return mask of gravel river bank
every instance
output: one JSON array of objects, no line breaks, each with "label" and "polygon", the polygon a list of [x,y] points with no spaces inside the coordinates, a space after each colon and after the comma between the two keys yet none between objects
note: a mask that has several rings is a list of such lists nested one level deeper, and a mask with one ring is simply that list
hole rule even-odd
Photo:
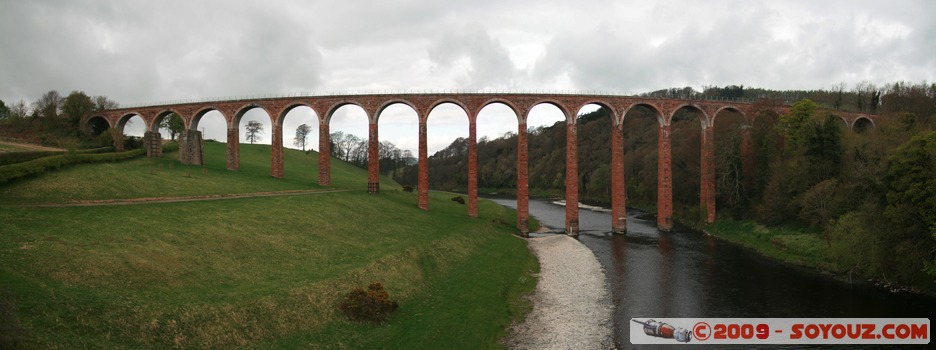
[{"label": "gravel river bank", "polygon": [[529,247],[539,259],[541,266],[540,278],[533,298],[535,306],[524,322],[513,327],[507,345],[513,349],[606,349],[614,347],[612,335],[612,317],[613,307],[602,267],[592,251],[578,241],[565,235],[553,235],[528,239]]}]

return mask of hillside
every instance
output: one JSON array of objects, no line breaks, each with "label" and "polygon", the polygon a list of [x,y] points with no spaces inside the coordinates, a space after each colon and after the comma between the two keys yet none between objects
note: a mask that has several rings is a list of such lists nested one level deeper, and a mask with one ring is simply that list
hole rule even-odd
[{"label": "hillside", "polygon": [[[366,194],[366,171],[333,160],[333,188],[349,188],[348,192],[171,203],[77,207],[32,207],[28,203],[62,203],[81,200],[315,189],[315,154],[286,150],[286,180],[269,177],[269,146],[241,145],[241,172],[223,171],[224,144],[207,143],[208,170],[174,164],[174,153],[157,160],[139,159],[118,163],[77,166],[0,187],[2,233],[0,242],[0,329],[0,347],[119,348],[284,348],[337,346],[355,348],[425,348],[440,344],[455,348],[497,347],[507,325],[529,309],[520,296],[533,290],[538,265],[523,241],[512,236],[513,212],[489,202],[481,202],[479,219],[467,218],[465,207],[450,200],[451,194],[431,193],[431,212],[418,210],[414,193],[405,193],[385,179],[381,195]],[[336,310],[337,302],[353,287],[362,287],[374,281],[380,281],[401,307],[385,326],[350,323]]]},{"label": "hillside", "polygon": [[[241,170],[234,173],[225,169],[225,143],[206,142],[206,163],[204,167],[179,165],[174,152],[159,158],[142,158],[120,163],[72,167],[50,173],[39,178],[27,179],[12,186],[0,187],[0,204],[45,202],[60,203],[74,200],[209,195],[216,194],[315,189],[322,189],[318,184],[318,158],[316,152],[305,153],[287,148],[284,154],[285,178],[279,179],[270,177],[270,145],[241,145]],[[366,189],[367,183],[366,171],[341,161],[333,161],[332,166],[333,188]],[[400,186],[385,176],[381,180],[383,189],[398,190]]]}]

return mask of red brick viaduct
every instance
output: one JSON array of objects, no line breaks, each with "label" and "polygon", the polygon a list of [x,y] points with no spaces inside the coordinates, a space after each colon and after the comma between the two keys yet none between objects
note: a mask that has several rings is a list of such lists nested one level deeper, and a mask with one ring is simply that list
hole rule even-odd
[{"label": "red brick viaduct", "polygon": [[[330,186],[330,160],[329,124],[334,111],[345,105],[357,105],[365,111],[369,120],[369,192],[379,193],[378,119],[385,108],[398,103],[408,106],[417,112],[419,125],[418,172],[418,207],[428,211],[427,118],[436,106],[448,103],[461,107],[467,115],[469,124],[468,149],[468,216],[477,217],[477,148],[476,120],[481,110],[490,104],[501,103],[514,111],[518,121],[517,204],[518,212],[517,227],[524,235],[529,231],[527,118],[530,110],[539,104],[552,104],[563,113],[567,124],[566,175],[566,232],[571,235],[578,235],[578,187],[576,114],[587,105],[599,105],[610,112],[614,130],[612,138],[612,231],[619,233],[626,232],[623,132],[623,117],[634,107],[643,106],[655,112],[659,126],[658,137],[658,180],[657,221],[659,230],[672,230],[672,174],[670,121],[678,110],[685,108],[697,111],[701,125],[701,172],[700,205],[708,223],[715,220],[714,121],[723,111],[732,111],[740,114],[743,120],[742,156],[744,173],[751,174],[753,170],[753,146],[749,127],[764,108],[749,102],[741,102],[606,95],[551,93],[402,93],[398,94],[361,94],[256,98],[167,104],[115,109],[92,113],[82,118],[81,125],[87,129],[95,118],[101,118],[122,134],[123,127],[132,116],[139,116],[144,120],[149,137],[155,137],[157,142],[150,140],[149,145],[158,145],[160,120],[173,112],[183,117],[187,131],[197,132],[199,120],[209,111],[219,111],[227,121],[227,170],[239,170],[239,127],[242,117],[247,111],[257,108],[264,110],[272,121],[272,145],[271,176],[283,178],[283,121],[288,111],[300,106],[307,106],[315,112],[319,123],[319,185]],[[861,119],[873,125],[876,115],[836,112],[851,130]],[[766,107],[775,114],[783,114],[789,110],[784,106]],[[150,146],[149,156],[160,156],[162,151]]]}]

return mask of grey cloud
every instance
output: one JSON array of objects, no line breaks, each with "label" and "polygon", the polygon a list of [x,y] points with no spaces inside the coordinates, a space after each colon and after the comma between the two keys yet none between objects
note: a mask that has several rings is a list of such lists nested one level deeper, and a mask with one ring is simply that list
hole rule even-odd
[{"label": "grey cloud", "polygon": [[235,6],[224,2],[121,2],[101,3],[64,2],[60,3],[12,2],[0,10],[0,41],[5,49],[0,58],[0,98],[31,100],[46,90],[55,89],[65,94],[77,88],[91,94],[108,95],[122,103],[153,102],[166,100],[317,89],[321,85],[322,57],[310,31],[311,25],[302,22],[291,13],[267,4]]},{"label": "grey cloud", "polygon": [[207,81],[183,80],[182,85],[197,85],[202,84],[206,87],[200,93],[209,95],[224,92],[228,94],[250,94],[313,90],[321,85],[322,56],[315,43],[311,40],[306,27],[296,24],[294,20],[265,11],[257,11],[248,16],[242,23],[238,23],[238,31],[225,39],[224,46],[216,52],[215,60],[203,62],[194,68],[201,69],[207,73],[205,77]]},{"label": "grey cloud", "polygon": [[466,60],[467,66],[465,72],[459,77],[469,88],[499,87],[511,87],[515,85],[515,79],[519,72],[514,66],[505,47],[498,41],[490,36],[484,29],[477,25],[466,25],[459,28],[453,28],[446,31],[430,46],[428,51],[431,59],[441,70],[453,69],[455,64],[461,60]]},{"label": "grey cloud", "polygon": [[[899,80],[917,81],[932,78],[933,56],[919,53],[934,45],[932,37],[889,37],[874,29],[862,30],[863,18],[887,24],[900,16],[918,10],[910,8],[890,8],[878,15],[875,8],[859,8],[835,15],[802,14],[807,8],[784,9],[787,13],[760,4],[732,3],[733,11],[705,13],[704,5],[690,4],[680,10],[677,4],[666,3],[648,14],[657,22],[644,22],[652,29],[643,31],[631,23],[616,28],[600,25],[586,30],[566,32],[556,37],[546,48],[546,53],[537,63],[533,74],[543,82],[566,73],[577,88],[619,90],[638,92],[676,86],[690,86],[740,84],[776,88],[824,88],[841,81],[852,83],[865,80],[880,82]],[[793,40],[774,37],[773,26],[784,21],[792,21],[794,25]],[[912,27],[914,32],[933,33],[932,21],[918,20],[897,22]],[[667,38],[658,46],[650,45],[653,32]]]},{"label": "grey cloud", "polygon": [[107,94],[108,90],[138,91],[145,95],[158,79],[151,71],[139,71],[129,67],[127,58],[104,49],[104,45],[111,27],[104,22],[114,13],[102,10],[98,13],[89,13],[94,7],[88,8],[71,3],[17,2],[6,3],[0,12],[0,40],[4,52],[0,57],[0,95],[4,98],[32,100],[45,91],[56,89],[65,94],[73,90],[83,90],[90,94]]}]

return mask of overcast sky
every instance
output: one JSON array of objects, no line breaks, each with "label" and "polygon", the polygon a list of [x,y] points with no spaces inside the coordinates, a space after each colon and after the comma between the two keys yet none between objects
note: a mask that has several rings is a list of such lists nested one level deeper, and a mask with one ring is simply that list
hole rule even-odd
[{"label": "overcast sky", "polygon": [[[775,89],[818,89],[840,84],[935,81],[936,73],[936,1],[658,1],[586,0],[564,1],[457,0],[439,1],[395,0],[371,1],[252,1],[0,0],[0,99],[8,105],[21,100],[31,103],[48,90],[58,90],[63,96],[74,90],[107,96],[123,105],[174,100],[318,91],[425,89],[516,89],[597,90],[639,93],[665,88],[737,85]],[[467,117],[455,107],[436,110],[429,119],[430,154],[467,133]],[[416,113],[399,106],[381,116],[381,138],[416,152]],[[513,115],[494,105],[479,118],[479,135],[496,136],[516,129]],[[345,106],[333,119],[331,130],[366,136],[364,113]],[[290,113],[284,127],[284,139],[289,147],[298,124],[309,123],[315,129],[309,142],[317,147],[317,126],[308,108]],[[543,105],[531,116],[530,125],[551,124],[561,119],[561,113]],[[225,140],[223,123],[219,116],[200,123],[209,138]],[[251,112],[243,121],[258,119],[267,124],[263,142],[270,143],[270,121],[263,112]],[[130,125],[128,133],[142,133],[142,121]]]}]

